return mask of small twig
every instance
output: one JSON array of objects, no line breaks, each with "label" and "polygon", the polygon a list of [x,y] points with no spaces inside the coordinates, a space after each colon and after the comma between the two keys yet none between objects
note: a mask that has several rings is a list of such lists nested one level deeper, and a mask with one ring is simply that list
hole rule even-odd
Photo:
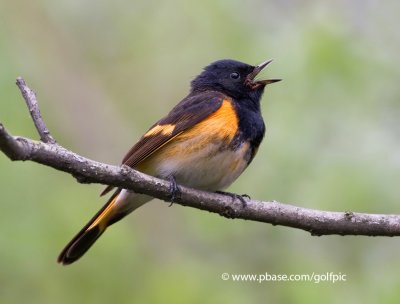
[{"label": "small twig", "polygon": [[[328,235],[332,234],[345,235],[390,236],[400,236],[400,215],[370,214],[350,212],[333,212],[308,209],[280,203],[275,201],[265,202],[247,199],[245,204],[229,195],[207,192],[179,186],[180,195],[175,198],[174,203],[216,213],[229,218],[237,218],[286,226],[301,229],[309,232],[313,235]],[[66,172],[75,177],[80,183],[100,183],[128,189],[139,193],[143,193],[166,201],[170,201],[170,183],[166,181],[141,173],[125,166],[119,167],[100,163],[83,157],[51,142],[40,142],[25,138],[11,136],[0,123],[0,150],[13,160],[30,160]],[[27,103],[32,105],[32,94],[26,94]],[[30,92],[29,88],[23,82],[23,86]],[[43,130],[42,126],[37,128]],[[37,108],[36,113],[40,113]]]},{"label": "small twig", "polygon": [[19,77],[16,79],[16,83],[20,90],[24,98],[29,110],[31,116],[40,137],[40,140],[45,143],[54,144],[56,143],[55,139],[52,137],[43,120],[41,114],[36,97],[36,95],[26,84],[23,78]]}]

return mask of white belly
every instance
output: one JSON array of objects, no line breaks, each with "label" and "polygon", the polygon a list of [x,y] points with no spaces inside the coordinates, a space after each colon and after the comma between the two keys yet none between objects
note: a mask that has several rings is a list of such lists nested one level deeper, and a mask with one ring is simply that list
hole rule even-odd
[{"label": "white belly", "polygon": [[246,156],[249,148],[249,144],[243,144],[234,151],[226,147],[221,150],[221,145],[216,142],[191,153],[184,153],[187,151],[176,151],[176,153],[158,162],[155,171],[158,176],[165,178],[172,175],[176,179],[177,183],[198,189],[214,191],[224,189],[230,185],[243,171],[247,166]]}]

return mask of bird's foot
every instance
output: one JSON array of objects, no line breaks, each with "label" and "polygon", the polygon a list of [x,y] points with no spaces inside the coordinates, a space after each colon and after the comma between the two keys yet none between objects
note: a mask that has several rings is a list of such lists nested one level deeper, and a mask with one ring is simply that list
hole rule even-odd
[{"label": "bird's foot", "polygon": [[249,195],[245,194],[238,194],[222,191],[216,191],[216,193],[224,195],[231,197],[231,198],[233,202],[236,198],[237,199],[242,203],[242,206],[244,209],[247,205],[246,199],[250,200],[251,199]]},{"label": "bird's foot", "polygon": [[170,189],[169,187],[170,193],[170,199],[171,201],[169,206],[170,208],[173,204],[176,198],[180,197],[181,193],[181,192],[176,181],[175,177],[172,175],[171,174],[168,178],[168,179],[170,182]]}]

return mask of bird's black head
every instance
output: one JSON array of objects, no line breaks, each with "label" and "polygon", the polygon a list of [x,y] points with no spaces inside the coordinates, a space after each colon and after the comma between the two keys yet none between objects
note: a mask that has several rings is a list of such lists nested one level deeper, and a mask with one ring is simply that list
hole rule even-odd
[{"label": "bird's black head", "polygon": [[269,64],[272,60],[264,62],[257,66],[253,66],[233,60],[227,59],[214,62],[204,68],[203,72],[199,75],[191,82],[192,92],[211,90],[219,91],[232,97],[238,99],[247,98],[258,102],[263,92],[266,85],[275,82],[280,81],[280,79],[259,80],[255,80],[255,78],[260,71]]}]

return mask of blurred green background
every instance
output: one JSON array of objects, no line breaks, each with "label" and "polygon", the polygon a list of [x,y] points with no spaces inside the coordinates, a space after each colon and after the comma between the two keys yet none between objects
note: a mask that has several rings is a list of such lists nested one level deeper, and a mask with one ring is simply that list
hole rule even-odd
[{"label": "blurred green background", "polygon": [[[12,134],[37,138],[31,119],[14,81],[21,75],[37,93],[45,121],[59,143],[87,157],[107,163],[118,164],[125,152],[151,124],[163,115],[187,93],[189,81],[209,62],[223,58],[231,58],[255,64],[272,57],[276,60],[262,75],[273,78],[284,78],[283,82],[269,87],[263,99],[263,112],[268,128],[266,139],[252,165],[229,190],[265,200],[276,200],[300,206],[327,210],[381,213],[400,213],[399,197],[400,165],[400,37],[398,33],[400,5],[399,1],[261,1],[154,1],[1,0],[0,6],[0,119]],[[167,204],[154,200],[108,231],[84,258],[70,267],[62,267],[55,262],[58,252],[105,201],[97,196],[103,187],[99,185],[81,185],[68,175],[34,163],[11,163],[4,155],[0,155],[0,303],[321,303],[397,303],[400,296],[400,238],[337,237],[313,237],[302,231],[247,221],[225,219],[217,215],[175,205],[169,209]],[[347,274],[347,281],[338,283],[282,282],[236,282],[220,280],[223,273],[288,274],[339,272]]]}]

